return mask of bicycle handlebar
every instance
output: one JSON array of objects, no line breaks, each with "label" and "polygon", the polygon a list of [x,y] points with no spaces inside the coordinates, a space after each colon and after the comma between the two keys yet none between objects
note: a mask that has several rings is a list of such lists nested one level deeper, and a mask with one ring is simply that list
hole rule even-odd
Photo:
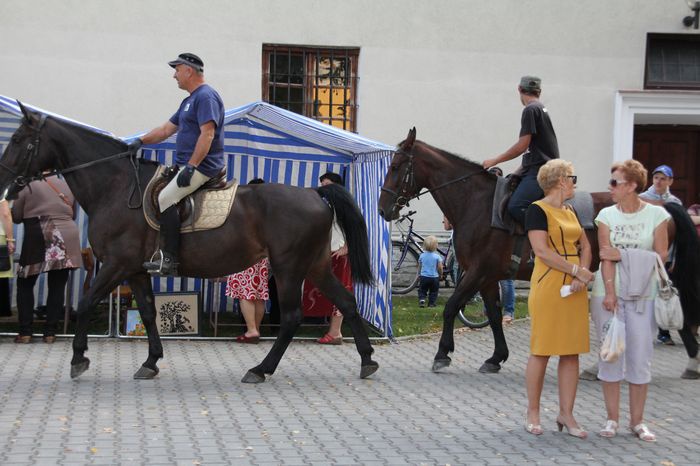
[{"label": "bicycle handlebar", "polygon": [[417,211],[409,211],[409,212],[401,216],[396,222],[399,223],[408,218],[409,218],[417,213]]}]

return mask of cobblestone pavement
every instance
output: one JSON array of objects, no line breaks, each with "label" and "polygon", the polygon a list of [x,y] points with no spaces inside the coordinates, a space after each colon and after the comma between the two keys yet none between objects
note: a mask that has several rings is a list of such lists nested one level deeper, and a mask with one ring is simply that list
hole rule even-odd
[{"label": "cobblestone pavement", "polygon": [[[0,339],[0,465],[142,464],[147,465],[304,464],[700,464],[700,419],[697,415],[700,382],[679,379],[687,358],[681,346],[657,348],[646,416],[660,441],[647,445],[626,432],[611,440],[593,436],[584,441],[555,432],[556,408],[555,361],[550,363],[543,399],[545,434],[537,438],[524,432],[525,395],[523,377],[528,345],[528,321],[518,321],[506,329],[512,355],[499,375],[478,374],[477,369],[493,348],[490,330],[468,331],[456,335],[456,350],[451,367],[436,375],[429,370],[437,343],[437,336],[376,346],[376,357],[381,369],[368,380],[359,380],[359,357],[351,343],[332,348],[297,341],[291,345],[276,374],[259,386],[239,383],[246,370],[259,362],[270,348],[270,341],[256,346],[217,341],[166,341],[160,375],[153,381],[132,381],[132,376],[146,356],[147,344],[140,341],[90,340],[92,368],[75,381],[69,379],[70,341],[60,340],[52,346],[41,343],[15,346],[9,338]],[[594,434],[606,418],[598,382],[581,382],[577,402],[578,420]],[[591,353],[583,358],[582,368],[594,361]],[[624,406],[622,424],[627,425],[627,410]]]}]

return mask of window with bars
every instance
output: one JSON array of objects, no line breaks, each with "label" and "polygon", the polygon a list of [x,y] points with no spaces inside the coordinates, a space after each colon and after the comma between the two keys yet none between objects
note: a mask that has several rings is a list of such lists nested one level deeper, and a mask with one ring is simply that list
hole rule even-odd
[{"label": "window with bars", "polygon": [[647,39],[645,82],[645,89],[700,89],[700,36],[693,34],[648,34]]},{"label": "window with bars", "polygon": [[356,132],[357,108],[357,65],[359,53],[359,48],[323,48],[265,44],[263,48],[263,79],[262,88],[263,100],[272,104],[348,131]]}]

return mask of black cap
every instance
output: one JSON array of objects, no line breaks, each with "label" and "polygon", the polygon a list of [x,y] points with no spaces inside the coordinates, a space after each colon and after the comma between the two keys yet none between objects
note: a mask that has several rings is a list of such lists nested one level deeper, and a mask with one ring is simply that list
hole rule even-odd
[{"label": "black cap", "polygon": [[179,64],[183,64],[192,67],[198,71],[203,72],[204,65],[202,60],[196,55],[191,53],[183,53],[177,56],[179,57],[175,60],[168,62],[168,66],[169,65],[174,68]]}]

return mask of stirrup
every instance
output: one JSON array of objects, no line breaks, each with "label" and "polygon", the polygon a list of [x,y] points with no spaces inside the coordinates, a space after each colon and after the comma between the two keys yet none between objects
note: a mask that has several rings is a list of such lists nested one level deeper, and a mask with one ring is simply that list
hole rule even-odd
[{"label": "stirrup", "polygon": [[159,248],[152,256],[149,262],[143,263],[143,267],[151,274],[166,275],[177,275],[177,268],[179,264],[172,258],[167,258],[165,253]]}]

